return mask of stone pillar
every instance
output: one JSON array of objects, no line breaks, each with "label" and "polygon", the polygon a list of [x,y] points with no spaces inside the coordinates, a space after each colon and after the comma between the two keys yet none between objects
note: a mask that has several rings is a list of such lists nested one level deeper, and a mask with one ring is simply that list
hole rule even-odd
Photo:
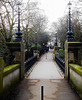
[{"label": "stone pillar", "polygon": [[20,79],[23,79],[24,77],[25,70],[23,69],[25,69],[24,66],[25,54],[24,50],[25,52],[25,46],[24,42],[11,42],[7,43],[7,45],[10,50],[14,55],[15,56],[15,60],[14,61],[18,63],[20,63]]},{"label": "stone pillar", "polygon": [[25,78],[24,77],[25,70],[24,66],[25,68],[24,64],[25,56],[25,51],[24,53],[25,49],[25,46],[23,42],[21,42],[21,79]]},{"label": "stone pillar", "polygon": [[69,64],[74,64],[82,66],[81,65],[82,57],[81,59],[82,55],[82,51],[81,53],[82,47],[82,43],[80,42],[67,42],[66,40],[65,45],[65,76],[69,81],[70,77],[70,69]]},{"label": "stone pillar", "polygon": [[53,58],[55,61],[55,47],[54,45],[54,51]]},{"label": "stone pillar", "polygon": [[3,72],[4,66],[4,62],[2,57],[0,57],[0,97],[2,95],[3,89]]},{"label": "stone pillar", "polygon": [[65,45],[65,76],[68,80],[68,42],[66,40]]},{"label": "stone pillar", "polygon": [[59,55],[59,51],[58,53],[59,49],[59,48],[60,47],[56,46],[54,48],[54,55],[53,59],[55,60],[55,56]]}]

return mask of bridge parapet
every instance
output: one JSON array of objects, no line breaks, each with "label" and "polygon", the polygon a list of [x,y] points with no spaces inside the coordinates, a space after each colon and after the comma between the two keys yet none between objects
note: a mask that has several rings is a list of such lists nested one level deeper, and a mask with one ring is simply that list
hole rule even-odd
[{"label": "bridge parapet", "polygon": [[14,57],[13,62],[13,64],[6,67],[4,67],[4,62],[2,57],[0,57],[0,98],[4,95],[6,95],[8,90],[10,89],[8,88],[11,88],[15,86],[15,84],[16,84],[21,80],[24,78],[25,71],[24,68],[25,55],[24,48],[25,50],[24,43],[22,42],[7,42],[6,44],[8,47],[11,53],[11,57],[12,55]]},{"label": "bridge parapet", "polygon": [[23,51],[25,51],[25,47],[24,42],[8,42],[6,43],[8,47],[12,54],[13,56],[14,54],[14,62],[16,63],[20,63],[21,67],[20,73],[21,77],[22,80],[24,76],[24,74],[25,73],[24,70],[25,70],[24,67],[25,56],[25,52]]},{"label": "bridge parapet", "polygon": [[4,66],[4,62],[2,57],[0,57],[0,97],[2,95],[3,87],[3,74]]},{"label": "bridge parapet", "polygon": [[79,94],[81,97],[82,99],[82,43],[80,42],[67,42],[66,40],[65,45],[65,76],[66,78],[71,84],[74,88]]},{"label": "bridge parapet", "polygon": [[68,80],[69,78],[69,74],[68,76],[69,68],[68,66],[71,62],[71,64],[75,64],[82,65],[82,51],[81,53],[82,49],[82,43],[80,42],[67,42],[66,40],[65,45],[65,76]]},{"label": "bridge parapet", "polygon": [[82,98],[82,66],[81,66],[74,64],[69,64],[69,81],[73,87],[77,90],[81,98]]}]

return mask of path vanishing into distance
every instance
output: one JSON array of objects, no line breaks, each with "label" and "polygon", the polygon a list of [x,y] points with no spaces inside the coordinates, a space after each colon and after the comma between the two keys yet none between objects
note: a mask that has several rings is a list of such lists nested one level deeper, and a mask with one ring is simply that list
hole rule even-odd
[{"label": "path vanishing into distance", "polygon": [[77,94],[75,92],[70,86],[68,83],[68,82],[64,77],[64,76],[61,71],[57,64],[56,63],[53,59],[53,50],[50,50],[50,51],[42,56],[39,61],[36,62],[33,67],[31,73],[30,71],[29,77],[27,73],[27,76],[26,74],[24,80],[22,81],[21,82],[14,91],[15,92],[12,92],[10,96],[8,96],[7,100],[81,100]]}]

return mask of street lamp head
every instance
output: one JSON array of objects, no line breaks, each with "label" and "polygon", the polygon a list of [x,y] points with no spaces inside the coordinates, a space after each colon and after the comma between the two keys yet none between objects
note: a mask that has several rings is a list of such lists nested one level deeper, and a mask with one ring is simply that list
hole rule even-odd
[{"label": "street lamp head", "polygon": [[71,9],[72,3],[69,1],[68,5],[69,9]]},{"label": "street lamp head", "polygon": [[17,4],[18,6],[22,5],[20,1],[19,0]]},{"label": "street lamp head", "polygon": [[16,4],[19,6],[22,5],[20,2]]}]

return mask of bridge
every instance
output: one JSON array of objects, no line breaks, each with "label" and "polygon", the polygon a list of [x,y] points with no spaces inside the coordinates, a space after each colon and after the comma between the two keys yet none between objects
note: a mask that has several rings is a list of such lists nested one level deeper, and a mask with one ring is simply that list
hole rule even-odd
[{"label": "bridge", "polygon": [[[0,41],[2,48],[1,46],[0,57],[0,100],[82,100],[82,41],[81,36],[82,31],[80,27],[82,26],[80,22],[82,22],[81,21],[79,17],[79,12],[78,15],[79,20],[77,22],[77,18],[74,18],[74,20],[73,24],[76,23],[73,28],[75,30],[75,34],[73,34],[71,27],[71,2],[68,3],[69,7],[69,13],[68,28],[67,37],[68,38],[63,41],[59,41],[63,44],[59,47],[58,48],[57,41],[57,34],[61,35],[61,39],[60,37],[59,40],[63,40],[64,38],[63,34],[60,33],[64,33],[66,29],[63,31],[64,27],[66,28],[66,23],[60,23],[60,24],[56,30],[57,30],[56,35],[56,41],[53,49],[52,45],[51,44],[51,49],[47,48],[44,44],[44,41],[46,45],[49,40],[49,37],[43,27],[45,27],[47,23],[46,24],[45,16],[42,15],[38,13],[38,15],[42,16],[36,16],[36,10],[33,10],[33,11],[32,15],[29,8],[29,2],[28,0],[27,5],[23,10],[25,9],[25,20],[21,19],[20,18],[21,13],[20,12],[20,7],[19,7],[21,4],[18,0],[18,31],[16,34],[16,38],[14,38],[15,36],[13,33],[14,26],[16,27],[14,22],[15,18],[17,21],[17,17],[14,18],[14,6],[12,6],[13,2],[7,2],[4,0],[0,0],[2,1],[0,5],[2,9],[0,15],[1,19],[0,26],[1,30],[0,35]],[[23,30],[24,34],[22,36],[22,32],[20,30],[20,21],[24,21],[22,22]],[[29,14],[33,16],[31,20],[33,19],[33,26],[30,22],[30,18]],[[35,2],[32,6],[37,5]],[[36,7],[35,7],[31,9],[36,9]],[[8,52],[5,52],[7,48]],[[8,58],[8,60],[6,56],[10,56]],[[26,16],[26,11],[28,11],[27,14]],[[63,16],[61,21],[62,22],[63,20]],[[77,41],[75,40],[79,41],[81,42],[75,42]],[[3,53],[3,49],[5,49],[4,51]],[[29,58],[28,60],[28,56],[29,54]],[[11,7],[12,11],[10,9]],[[37,18],[40,17],[40,19]],[[44,38],[43,39],[43,40],[40,39]],[[25,23],[28,22],[27,24]],[[41,37],[43,38],[38,38]],[[40,40],[42,41],[37,41]],[[66,19],[67,20],[67,16]]]},{"label": "bridge", "polygon": [[[22,52],[21,56],[20,57],[22,58],[20,62],[21,62],[20,64],[16,64],[12,66],[8,66],[8,69],[7,69],[6,68],[4,72],[0,70],[1,71],[1,75],[3,74],[2,78],[0,77],[0,82],[2,81],[4,82],[0,83],[3,87],[0,87],[1,88],[0,93],[2,89],[3,90],[4,90],[2,99],[5,100],[81,100],[81,95],[80,97],[81,92],[78,94],[76,91],[76,89],[69,84],[69,75],[67,75],[67,71],[63,71],[61,67],[62,65],[63,64],[59,64],[60,62],[62,63],[61,59],[58,64],[58,61],[56,57],[54,62],[54,52],[55,49],[55,56],[57,56],[56,54],[57,54],[58,47],[54,47],[56,48],[53,50],[54,49],[50,49],[48,53],[43,54],[37,61],[36,56],[34,58],[30,59],[32,61],[27,61],[27,63],[23,61],[24,53],[22,49],[22,51],[18,48],[13,49],[18,52],[18,51]],[[15,45],[11,46],[10,47],[11,43],[8,43],[10,49],[14,52],[12,47],[17,46]],[[77,85],[81,86],[80,83],[79,78],[77,84],[77,80],[75,80],[76,84]],[[23,68],[26,66],[27,67],[29,66],[29,67],[30,68],[25,68],[28,70],[26,71],[25,72]],[[71,70],[75,68],[70,68],[72,73],[75,73]],[[19,58],[18,55],[19,56],[17,52],[17,59]],[[80,73],[80,78],[82,78],[81,75]],[[72,80],[72,78],[70,78],[71,82]],[[65,66],[63,66],[65,70]],[[19,48],[21,46],[20,44]],[[29,65],[29,64],[32,65],[30,66]],[[1,62],[1,57],[0,60]],[[22,66],[19,65],[21,64]],[[14,83],[16,84],[11,84]],[[32,64],[33,62],[33,66]],[[70,66],[72,66],[71,64]],[[12,67],[12,69],[10,68]],[[75,72],[77,72],[76,70]],[[18,43],[17,44],[18,46]],[[7,73],[6,71],[7,70]],[[12,71],[9,71],[10,70]],[[70,75],[71,77],[71,74]],[[19,81],[20,80],[22,81]],[[12,88],[9,88],[10,87]],[[6,94],[8,95],[5,95]]]}]

